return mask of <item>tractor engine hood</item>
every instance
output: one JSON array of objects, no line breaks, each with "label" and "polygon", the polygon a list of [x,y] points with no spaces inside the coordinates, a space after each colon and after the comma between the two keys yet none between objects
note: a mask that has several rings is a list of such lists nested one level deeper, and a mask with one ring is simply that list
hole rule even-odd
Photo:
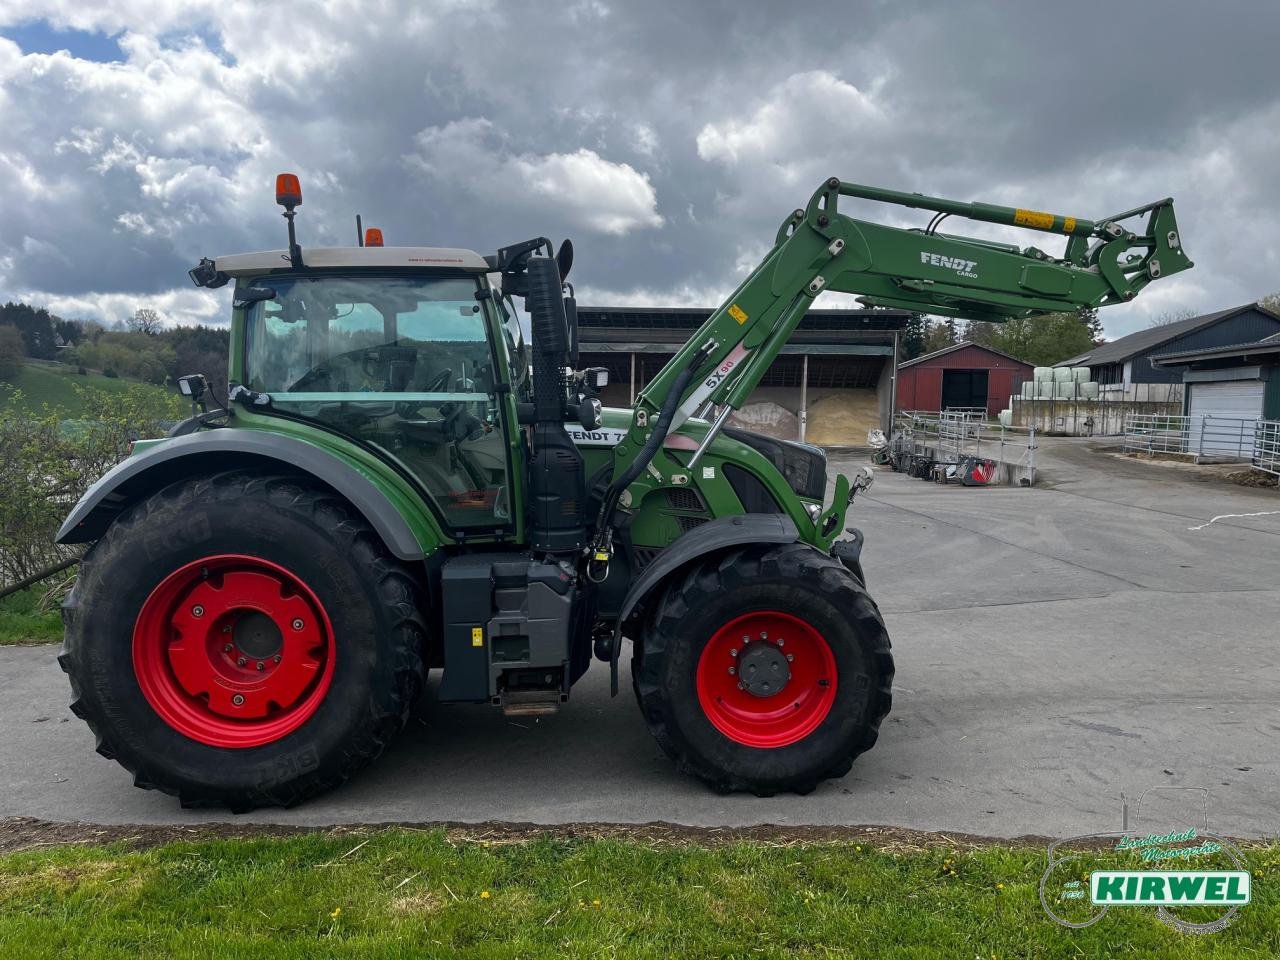
[{"label": "tractor engine hood", "polygon": [[[749,448],[771,463],[798,497],[821,503],[825,498],[827,478],[827,460],[824,451],[810,444],[773,438],[756,432],[730,427],[722,430],[708,449],[707,454],[749,468],[753,465],[744,460],[741,445]],[[634,413],[630,408],[604,408],[601,426],[591,431],[574,424],[565,424],[570,436],[580,448],[613,448],[626,437]],[[667,450],[693,450],[703,438],[710,425],[705,419],[691,418],[668,436],[665,446]]]}]

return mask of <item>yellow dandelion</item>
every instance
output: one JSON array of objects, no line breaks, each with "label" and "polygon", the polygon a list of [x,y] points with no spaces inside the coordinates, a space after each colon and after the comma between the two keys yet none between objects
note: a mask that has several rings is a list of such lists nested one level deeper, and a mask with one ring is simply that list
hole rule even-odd
[{"label": "yellow dandelion", "polygon": [[336,919],[340,916],[342,912],[342,908],[340,906],[336,906],[332,912],[331,910],[330,916],[332,919]]},{"label": "yellow dandelion", "polygon": [[1003,883],[997,883],[997,889],[1003,890],[1005,886]]},{"label": "yellow dandelion", "polygon": [[861,852],[862,848],[861,846],[855,846],[855,851],[857,852]]},{"label": "yellow dandelion", "polygon": [[600,906],[601,904],[601,900],[597,899],[593,899],[592,902],[593,906]]},{"label": "yellow dandelion", "polygon": [[485,890],[480,893],[480,899],[490,899],[491,895],[488,890]]}]

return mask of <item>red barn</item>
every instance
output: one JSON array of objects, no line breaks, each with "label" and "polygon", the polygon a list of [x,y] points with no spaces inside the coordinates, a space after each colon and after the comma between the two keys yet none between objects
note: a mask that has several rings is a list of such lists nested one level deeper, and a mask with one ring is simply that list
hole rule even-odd
[{"label": "red barn", "polygon": [[984,408],[992,417],[1008,406],[1010,398],[1018,389],[1021,382],[1031,380],[1034,366],[995,349],[970,342],[962,342],[900,364],[897,372],[896,395],[898,409],[934,412],[956,408]]}]

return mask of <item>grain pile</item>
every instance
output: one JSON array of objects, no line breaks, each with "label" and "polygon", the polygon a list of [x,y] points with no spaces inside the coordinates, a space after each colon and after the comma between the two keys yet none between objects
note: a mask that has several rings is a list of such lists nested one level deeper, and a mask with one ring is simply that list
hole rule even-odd
[{"label": "grain pile", "polygon": [[866,446],[868,430],[881,428],[879,401],[876,391],[867,389],[846,391],[825,396],[809,406],[806,441],[819,446]]}]

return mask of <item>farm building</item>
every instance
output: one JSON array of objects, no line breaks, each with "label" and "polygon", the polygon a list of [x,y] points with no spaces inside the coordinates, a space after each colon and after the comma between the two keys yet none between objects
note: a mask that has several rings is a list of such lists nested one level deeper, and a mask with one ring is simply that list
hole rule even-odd
[{"label": "farm building", "polygon": [[965,341],[898,365],[897,409],[935,412],[951,409],[984,410],[993,417],[1006,407],[1022,382],[1032,378],[1033,366],[996,349]]},{"label": "farm building", "polygon": [[[823,446],[865,445],[868,429],[888,427],[893,407],[894,374],[900,332],[911,316],[906,311],[873,309],[809,310],[744,407],[731,418],[730,423],[783,439],[799,439]],[[611,380],[601,399],[609,406],[631,406],[636,395],[712,313],[710,308],[579,307],[577,311],[581,365],[608,367]]]},{"label": "farm building", "polygon": [[1184,414],[1193,418],[1202,416],[1247,420],[1257,419],[1280,420],[1280,333],[1262,340],[1250,343],[1186,350],[1153,357],[1156,367],[1177,374],[1185,386]]},{"label": "farm building", "polygon": [[1149,328],[1100,345],[1086,353],[1062,362],[1056,366],[1088,366],[1104,397],[1111,393],[1127,399],[1156,399],[1131,389],[1137,384],[1181,384],[1181,370],[1152,362],[1157,355],[1252,342],[1280,332],[1280,316],[1254,302],[1236,307]]}]

